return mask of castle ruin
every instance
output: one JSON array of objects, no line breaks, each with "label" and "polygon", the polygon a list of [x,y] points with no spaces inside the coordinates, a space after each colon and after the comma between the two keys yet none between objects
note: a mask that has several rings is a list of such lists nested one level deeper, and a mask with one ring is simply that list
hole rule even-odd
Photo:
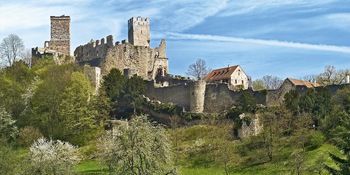
[{"label": "castle ruin", "polygon": [[63,16],[52,16],[50,17],[51,23],[51,37],[50,41],[45,41],[44,47],[50,49],[50,50],[54,50],[65,55],[70,55],[70,16],[66,16],[62,15]]},{"label": "castle ruin", "polygon": [[61,16],[52,16],[50,17],[51,25],[51,37],[50,41],[46,41],[44,42],[44,46],[43,48],[35,47],[37,48],[32,48],[32,56],[36,58],[41,58],[47,56],[52,56],[59,65],[62,61],[58,59],[61,57],[68,56],[70,55],[70,20],[71,22],[70,16],[67,16],[63,15]]},{"label": "castle ruin", "polygon": [[166,43],[164,39],[162,39],[158,47],[154,48],[150,48],[150,22],[149,18],[138,17],[134,17],[128,20],[128,36],[129,42],[125,40],[121,42],[116,42],[114,43],[112,34],[100,40],[96,40],[80,46],[75,49],[74,54],[77,63],[81,65],[89,65],[93,67],[100,67],[102,75],[108,74],[112,68],[117,68],[126,76],[131,76],[135,74],[146,80],[154,80],[158,76],[164,76],[168,74],[168,59],[166,55]]}]

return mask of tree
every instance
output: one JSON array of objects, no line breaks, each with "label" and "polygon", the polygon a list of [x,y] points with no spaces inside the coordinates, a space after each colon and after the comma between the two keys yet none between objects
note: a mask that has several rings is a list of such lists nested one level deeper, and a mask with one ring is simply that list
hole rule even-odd
[{"label": "tree", "polygon": [[145,91],[145,83],[141,77],[135,75],[130,78],[129,79],[122,75],[118,69],[112,69],[108,75],[104,76],[103,81],[102,88],[111,101],[112,110],[111,115],[114,118],[120,118],[125,117],[127,118],[136,113],[136,110],[142,100],[141,96]]},{"label": "tree", "polygon": [[16,62],[10,67],[5,68],[0,74],[0,106],[3,106],[12,117],[17,120],[19,128],[21,124],[20,118],[22,113],[25,108],[25,102],[22,97],[26,90],[26,89],[31,83],[34,78],[32,71],[21,61]]},{"label": "tree", "polygon": [[105,77],[104,75],[103,79],[102,88],[105,90],[107,95],[111,100],[113,102],[117,100],[123,92],[125,86],[126,80],[126,79],[118,69],[113,68]]},{"label": "tree", "polygon": [[100,138],[98,142],[99,156],[101,162],[105,164],[109,169],[110,174],[130,174],[134,175],[155,174],[166,174],[171,172],[172,158],[170,146],[170,142],[164,128],[158,125],[156,126],[149,122],[145,116],[136,116],[127,123],[122,123],[117,126]]},{"label": "tree", "polygon": [[78,164],[81,159],[78,151],[77,147],[74,146],[67,142],[63,142],[59,140],[56,141],[52,140],[47,140],[44,138],[40,138],[35,142],[31,145],[30,149],[29,158],[30,167],[29,168],[28,173],[32,174],[43,175],[51,174],[56,175],[61,175],[72,174],[74,165]]},{"label": "tree", "polygon": [[135,75],[126,81],[126,84],[123,96],[123,100],[128,102],[128,103],[132,105],[132,107],[134,110],[134,115],[136,112],[136,107],[139,105],[142,100],[141,94],[142,95],[145,91],[145,86],[144,82],[142,78]]},{"label": "tree", "polygon": [[44,65],[40,68],[35,66],[32,68],[38,73],[39,83],[35,89],[34,94],[31,99],[23,116],[26,120],[25,124],[32,126],[39,129],[44,136],[56,139],[60,138],[61,140],[63,134],[62,129],[62,119],[60,115],[60,106],[62,102],[64,93],[67,87],[71,82],[72,73],[75,71],[75,67],[72,65],[55,65],[52,61],[52,63]]},{"label": "tree", "polygon": [[317,78],[317,82],[322,85],[326,86],[327,85],[341,84],[345,82],[347,74],[348,75],[350,75],[350,70],[335,70],[337,69],[333,66],[329,65],[325,67],[324,72],[320,74]]},{"label": "tree", "polygon": [[186,74],[195,78],[198,80],[200,80],[205,77],[209,72],[210,74],[210,68],[207,67],[206,64],[205,60],[201,59],[197,59],[196,62],[190,65],[189,66]]},{"label": "tree", "polygon": [[256,91],[260,91],[266,89],[266,87],[264,81],[260,79],[253,81],[252,86],[253,86],[253,90]]},{"label": "tree", "polygon": [[26,126],[26,127],[20,129],[18,139],[18,143],[21,145],[26,147],[31,145],[32,143],[38,139],[43,137],[43,136],[40,131],[36,128],[30,126]]},{"label": "tree", "polygon": [[18,36],[14,34],[11,34],[4,38],[1,44],[0,45],[0,57],[1,57],[3,62],[7,62],[5,63],[9,66],[12,66],[14,62],[16,62],[20,57],[24,49],[24,45],[22,39]]},{"label": "tree", "polygon": [[4,108],[0,107],[0,139],[2,139],[8,142],[14,141],[17,136],[18,132],[17,126],[15,124],[16,121],[12,119],[11,115],[9,113],[8,114]]},{"label": "tree", "polygon": [[98,128],[95,120],[96,110],[95,112],[90,104],[90,99],[92,95],[92,90],[90,86],[90,83],[85,76],[85,75],[79,72],[73,72],[71,76],[71,80],[65,89],[62,95],[62,100],[59,106],[59,118],[61,126],[62,126],[60,134],[61,134],[63,139],[70,141],[72,143],[81,145],[87,141],[89,141],[94,134],[94,130]]},{"label": "tree", "polygon": [[330,130],[330,137],[334,144],[344,153],[345,157],[341,157],[334,154],[330,154],[331,157],[336,164],[337,164],[338,168],[331,167],[326,165],[326,169],[332,174],[337,175],[341,175],[350,174],[350,131],[349,133],[350,127],[350,88],[344,88],[336,93],[332,100],[333,105],[333,109],[330,115],[330,120],[328,120],[326,124]]},{"label": "tree", "polygon": [[266,89],[270,90],[277,89],[282,85],[283,81],[283,80],[278,77],[269,75],[267,75],[263,77],[262,80],[264,82]]}]

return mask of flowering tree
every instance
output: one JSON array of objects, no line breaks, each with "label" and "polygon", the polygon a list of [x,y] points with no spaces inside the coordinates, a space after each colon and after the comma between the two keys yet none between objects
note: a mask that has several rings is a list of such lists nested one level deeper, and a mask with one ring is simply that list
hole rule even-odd
[{"label": "flowering tree", "polygon": [[46,174],[63,175],[72,174],[72,167],[80,162],[80,157],[78,151],[76,147],[67,142],[63,142],[59,140],[55,141],[51,140],[47,140],[44,138],[40,138],[31,145],[30,150],[30,168],[31,174],[43,175]]},{"label": "flowering tree", "polygon": [[110,173],[119,175],[130,174],[134,175],[155,174],[171,174],[172,163],[170,145],[165,130],[160,126],[155,126],[150,123],[145,116],[138,116],[140,117],[135,117],[128,123],[123,123],[117,126],[100,138],[98,146],[99,151],[99,155],[101,162],[108,166]]},{"label": "flowering tree", "polygon": [[13,141],[17,135],[18,134],[18,130],[15,124],[16,121],[12,119],[11,115],[5,110],[5,108],[0,107],[0,139],[2,139],[8,141]]}]

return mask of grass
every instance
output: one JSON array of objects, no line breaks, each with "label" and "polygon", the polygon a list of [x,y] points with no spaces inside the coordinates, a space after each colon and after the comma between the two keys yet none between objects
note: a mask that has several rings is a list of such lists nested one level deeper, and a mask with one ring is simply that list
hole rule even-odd
[{"label": "grass", "polygon": [[[223,135],[223,130],[227,131],[225,127],[219,126],[214,126],[198,125],[193,127],[181,128],[175,131],[178,138],[178,152],[177,152],[179,171],[182,175],[225,175],[223,164],[217,161],[217,156],[212,152],[215,152],[215,143],[220,142],[226,144],[240,144],[239,142],[229,141]],[[259,144],[256,146],[256,141],[252,139],[254,144],[250,144],[250,148],[246,147],[248,144],[236,148],[245,150],[238,150],[236,153],[226,152],[232,155],[229,166],[229,175],[278,175],[291,174],[294,169],[293,163],[294,159],[290,155],[297,150],[291,138],[286,137],[279,140],[280,143],[276,146],[274,153],[274,157],[272,161],[267,161],[265,154],[266,154]],[[334,146],[327,143],[324,143],[317,148],[312,150],[307,150],[303,155],[302,174],[308,175],[317,174],[327,174],[326,172],[318,170],[322,170],[323,162],[328,165],[335,166],[329,157],[330,152],[341,156],[341,152]],[[80,174],[106,174],[105,168],[100,165],[96,160],[85,160],[75,168],[76,172]]]},{"label": "grass", "polygon": [[99,161],[93,160],[84,160],[86,161],[82,161],[80,164],[75,167],[75,171],[80,174],[107,174],[105,170],[105,167],[101,166],[98,162]]}]

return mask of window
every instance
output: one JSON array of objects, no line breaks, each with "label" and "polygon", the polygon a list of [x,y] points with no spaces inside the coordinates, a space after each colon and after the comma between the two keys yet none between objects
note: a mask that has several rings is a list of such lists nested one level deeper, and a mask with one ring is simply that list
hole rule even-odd
[{"label": "window", "polygon": [[242,84],[244,84],[244,81],[242,79]]},{"label": "window", "polygon": [[237,79],[235,79],[235,84],[237,84]]}]

